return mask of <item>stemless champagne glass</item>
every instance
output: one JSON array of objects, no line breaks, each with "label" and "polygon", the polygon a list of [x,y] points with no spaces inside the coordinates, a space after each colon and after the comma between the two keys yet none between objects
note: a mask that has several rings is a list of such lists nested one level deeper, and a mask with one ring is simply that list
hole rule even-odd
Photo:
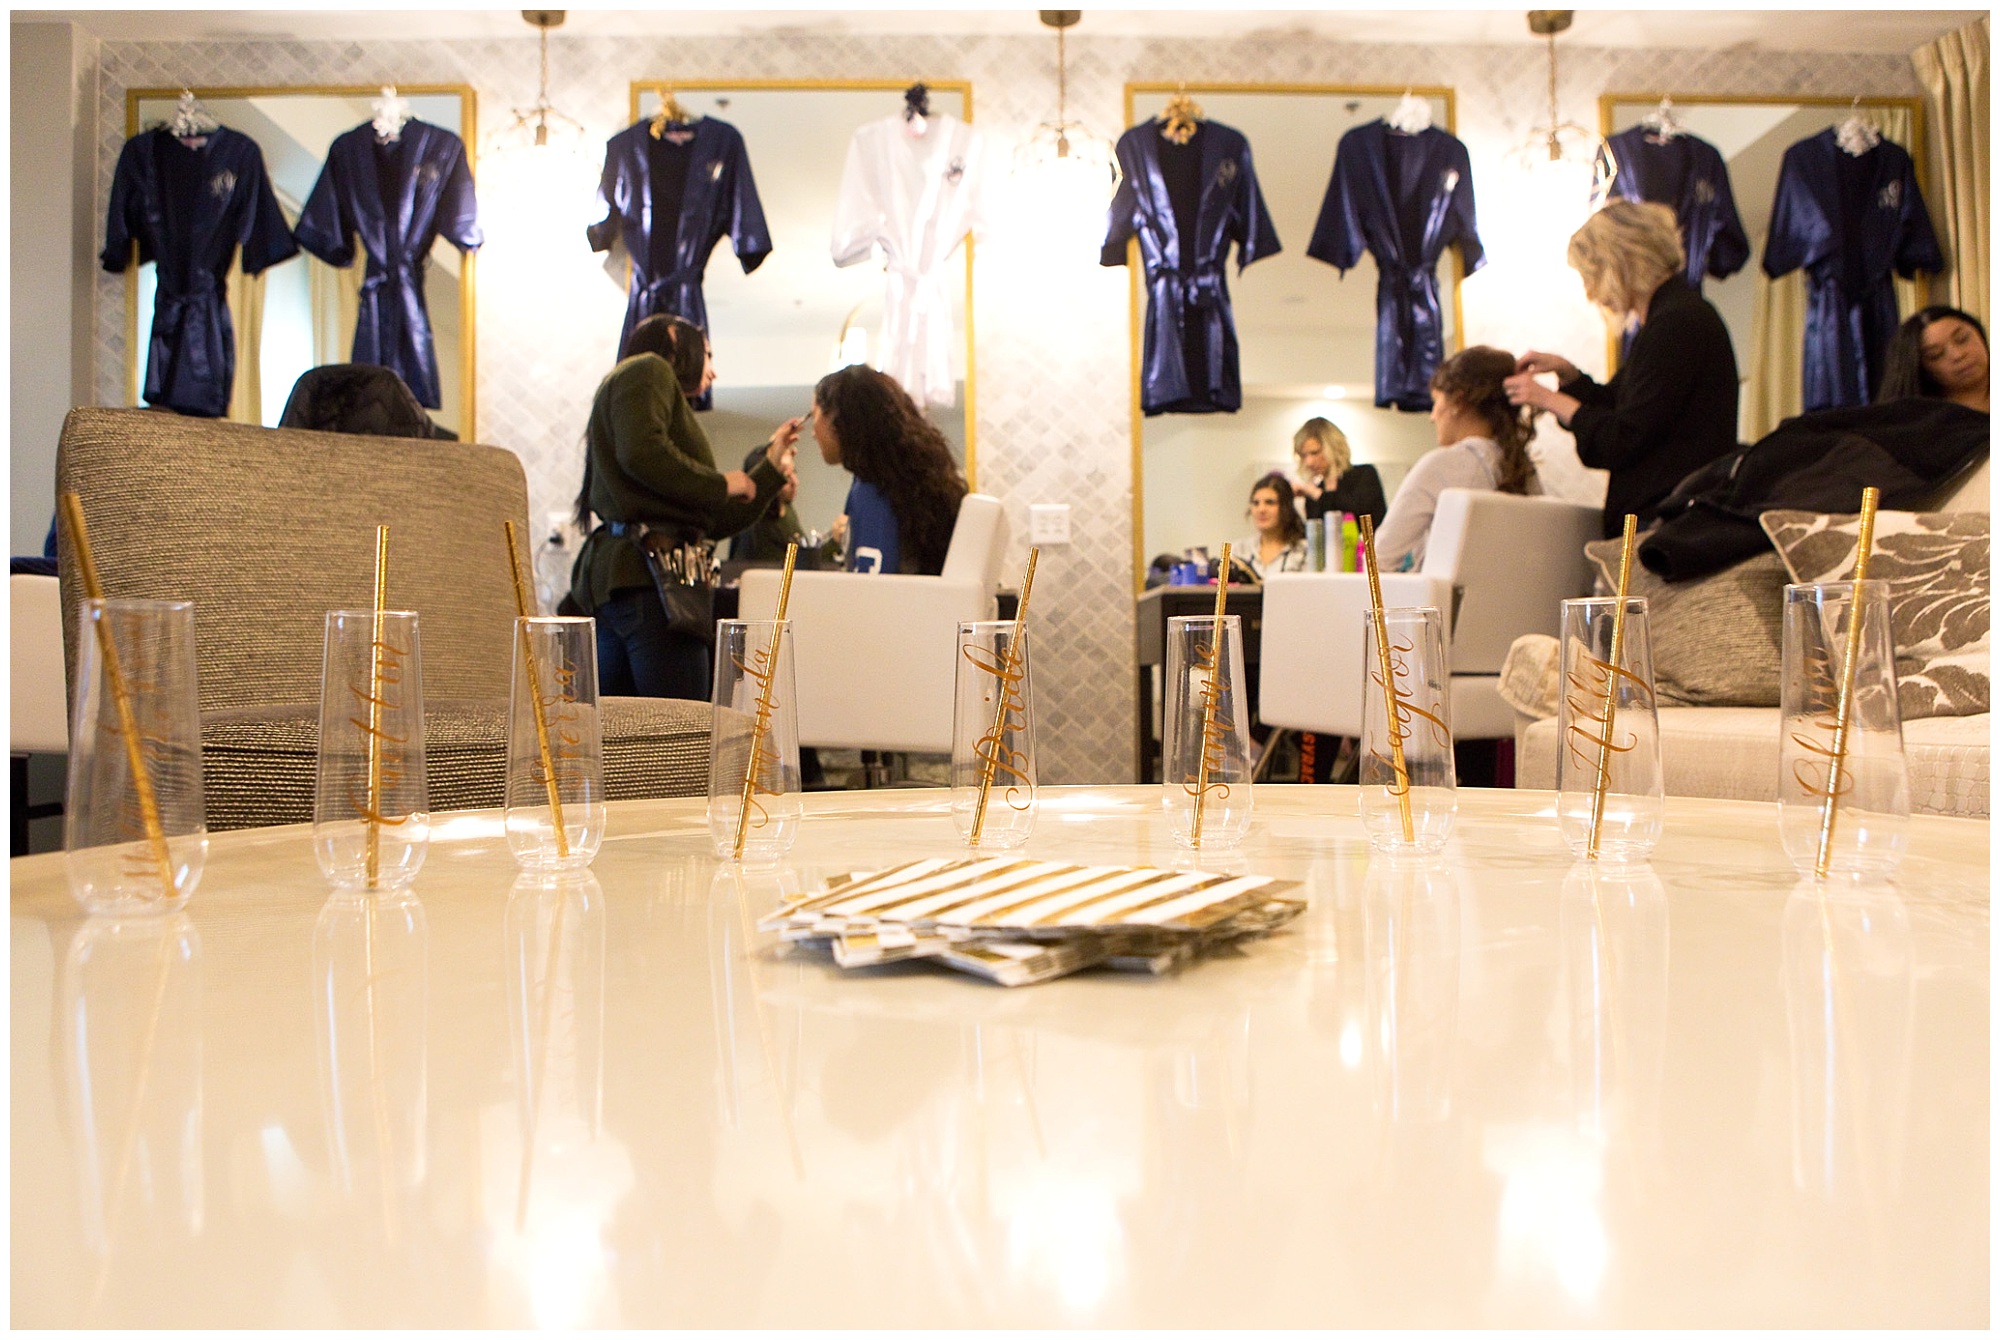
[{"label": "stemless champagne glass", "polygon": [[951,776],[953,817],[966,844],[983,849],[1009,849],[1027,842],[1037,815],[1035,737],[1027,632],[1010,621],[962,621],[958,626]]},{"label": "stemless champagne glass", "polygon": [[400,889],[412,883],[425,858],[429,834],[420,643],[416,611],[335,610],[327,612],[314,825],[315,852],[323,873],[337,886],[378,890]]},{"label": "stemless champagne glass", "polygon": [[1399,607],[1384,610],[1387,656],[1379,650],[1373,612],[1365,612],[1363,714],[1359,779],[1361,816],[1372,846],[1381,850],[1432,853],[1442,850],[1456,819],[1456,785],[1449,712],[1449,671],[1440,612],[1431,607]]},{"label": "stemless champagne glass", "polygon": [[1213,616],[1176,616],[1167,621],[1163,794],[1170,834],[1183,848],[1230,848],[1241,842],[1249,826],[1253,805],[1241,616],[1225,615],[1219,641]]}]

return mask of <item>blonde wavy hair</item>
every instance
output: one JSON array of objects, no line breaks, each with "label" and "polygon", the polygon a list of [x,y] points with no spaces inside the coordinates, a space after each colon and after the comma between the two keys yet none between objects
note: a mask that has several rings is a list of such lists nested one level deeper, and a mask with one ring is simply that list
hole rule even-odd
[{"label": "blonde wavy hair", "polygon": [[1295,456],[1302,455],[1308,442],[1318,440],[1326,450],[1333,475],[1336,479],[1351,468],[1352,458],[1350,445],[1344,433],[1328,419],[1316,416],[1307,420],[1295,434],[1293,448]]},{"label": "blonde wavy hair", "polygon": [[1587,298],[1620,319],[1643,312],[1652,295],[1664,281],[1684,270],[1686,258],[1673,209],[1660,203],[1614,200],[1592,215],[1569,239],[1567,261],[1581,276]]}]

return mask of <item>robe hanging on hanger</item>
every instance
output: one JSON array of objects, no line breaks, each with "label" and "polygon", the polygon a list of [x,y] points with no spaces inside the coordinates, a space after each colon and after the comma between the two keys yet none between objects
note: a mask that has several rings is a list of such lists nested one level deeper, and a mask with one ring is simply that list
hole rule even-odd
[{"label": "robe hanging on hanger", "polygon": [[1248,140],[1232,127],[1213,121],[1199,121],[1187,143],[1177,143],[1162,134],[1165,122],[1155,118],[1125,131],[1115,146],[1122,176],[1109,211],[1109,225],[1099,260],[1107,267],[1125,264],[1128,240],[1137,237],[1148,297],[1141,370],[1141,405],[1143,414],[1236,412],[1242,403],[1238,345],[1225,273],[1230,245],[1235,242],[1239,273],[1255,261],[1280,252],[1281,244],[1259,188]]},{"label": "robe hanging on hanger", "polygon": [[1727,166],[1718,148],[1685,130],[1665,137],[1644,124],[1611,135],[1598,157],[1597,167],[1606,199],[1619,198],[1665,204],[1675,211],[1687,260],[1685,278],[1698,290],[1704,277],[1725,279],[1743,268],[1752,251],[1734,201]]},{"label": "robe hanging on hanger", "polygon": [[[650,116],[619,132],[608,140],[598,195],[606,217],[586,230],[592,251],[603,252],[622,240],[631,262],[627,309],[619,341],[619,358],[625,357],[633,328],[644,318],[664,312],[709,330],[702,284],[709,256],[723,237],[729,237],[745,275],[756,270],[773,249],[742,135],[729,123],[705,115],[690,124],[670,123],[655,138]],[[708,409],[712,397],[705,393],[692,402],[696,409]]]},{"label": "robe hanging on hanger", "polygon": [[123,273],[137,242],[139,263],[155,262],[157,284],[143,396],[147,403],[191,415],[221,417],[228,412],[235,366],[234,328],[227,307],[226,276],[240,246],[242,271],[255,275],[299,251],[271,189],[260,148],[247,136],[223,126],[205,134],[192,149],[162,127],[133,136],[123,147],[113,177],[101,263],[106,271]]},{"label": "robe hanging on hanger", "polygon": [[393,369],[425,408],[441,409],[440,380],[424,285],[433,240],[440,235],[464,252],[483,244],[472,178],[460,136],[414,117],[404,122],[395,141],[382,142],[374,123],[351,129],[335,139],[294,231],[301,246],[327,264],[344,269],[355,261],[354,238],[358,235],[366,257],[350,361]]},{"label": "robe hanging on hanger", "polygon": [[1882,376],[1887,347],[1900,321],[1892,277],[1942,271],[1944,258],[1918,187],[1910,154],[1887,138],[1856,157],[1839,147],[1835,130],[1829,128],[1790,147],[1783,156],[1762,264],[1772,279],[1804,266],[1808,277],[1808,307],[1803,352],[1803,405],[1806,411],[1871,403]]},{"label": "robe hanging on hanger", "polygon": [[1378,269],[1374,404],[1417,413],[1431,409],[1429,380],[1444,357],[1442,310],[1435,265],[1447,246],[1458,244],[1464,273],[1471,274],[1485,263],[1478,234],[1469,156],[1461,140],[1434,126],[1413,135],[1398,134],[1379,118],[1345,132],[1338,145],[1333,170],[1307,254],[1344,272],[1357,263],[1365,247]]},{"label": "robe hanging on hanger", "polygon": [[831,242],[833,263],[846,267],[868,258],[879,245],[887,274],[878,369],[896,380],[919,405],[949,406],[956,398],[951,356],[952,318],[944,277],[947,264],[969,232],[976,240],[986,234],[992,217],[995,168],[984,135],[958,117],[934,112],[921,120],[922,133],[912,133],[917,123],[900,112],[858,127],[850,143],[838,193]]}]

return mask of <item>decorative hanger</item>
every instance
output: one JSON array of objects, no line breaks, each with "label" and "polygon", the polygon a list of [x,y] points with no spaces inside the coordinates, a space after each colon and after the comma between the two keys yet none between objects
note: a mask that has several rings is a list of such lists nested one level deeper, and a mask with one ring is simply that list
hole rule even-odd
[{"label": "decorative hanger", "polygon": [[1185,84],[1177,84],[1176,92],[1163,109],[1160,116],[1162,136],[1175,144],[1184,145],[1191,140],[1205,115],[1202,108],[1186,93]]},{"label": "decorative hanger", "polygon": [[1685,124],[1674,107],[1670,97],[1663,96],[1657,108],[1642,119],[1641,124],[1647,131],[1649,139],[1655,143],[1662,143],[1689,133]]},{"label": "decorative hanger", "polygon": [[375,115],[372,123],[378,143],[393,143],[399,140],[402,128],[412,117],[410,103],[399,95],[394,85],[383,85],[380,90],[380,96],[371,103]]},{"label": "decorative hanger", "polygon": [[1860,99],[1858,95],[1850,105],[1850,115],[1835,128],[1836,142],[1841,149],[1850,155],[1858,157],[1875,148],[1882,139],[1881,130],[1867,117],[1863,116],[1860,110]]},{"label": "decorative hanger", "polygon": [[657,139],[662,137],[669,125],[687,125],[699,118],[679,103],[670,85],[663,84],[658,87],[659,106],[650,121],[649,132],[651,137]]},{"label": "decorative hanger", "polygon": [[184,88],[180,94],[174,114],[168,124],[169,131],[174,137],[182,139],[196,139],[212,133],[220,128],[220,124],[206,109],[189,89]]},{"label": "decorative hanger", "polygon": [[1415,135],[1431,127],[1434,121],[1429,99],[1417,97],[1412,90],[1406,89],[1394,110],[1384,119],[1391,129],[1404,135]]}]

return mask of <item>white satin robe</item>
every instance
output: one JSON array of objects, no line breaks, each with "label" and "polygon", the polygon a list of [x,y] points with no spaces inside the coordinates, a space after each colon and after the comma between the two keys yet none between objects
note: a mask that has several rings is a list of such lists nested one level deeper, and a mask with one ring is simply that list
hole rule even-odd
[{"label": "white satin robe", "polygon": [[949,406],[955,401],[951,354],[952,320],[946,280],[948,264],[966,234],[985,235],[995,206],[994,187],[999,171],[982,134],[958,118],[940,114],[925,119],[922,135],[913,135],[901,112],[859,127],[850,143],[836,207],[831,249],[835,265],[850,266],[868,258],[879,244],[887,273],[884,330],[875,366],[898,381],[919,405]]}]

